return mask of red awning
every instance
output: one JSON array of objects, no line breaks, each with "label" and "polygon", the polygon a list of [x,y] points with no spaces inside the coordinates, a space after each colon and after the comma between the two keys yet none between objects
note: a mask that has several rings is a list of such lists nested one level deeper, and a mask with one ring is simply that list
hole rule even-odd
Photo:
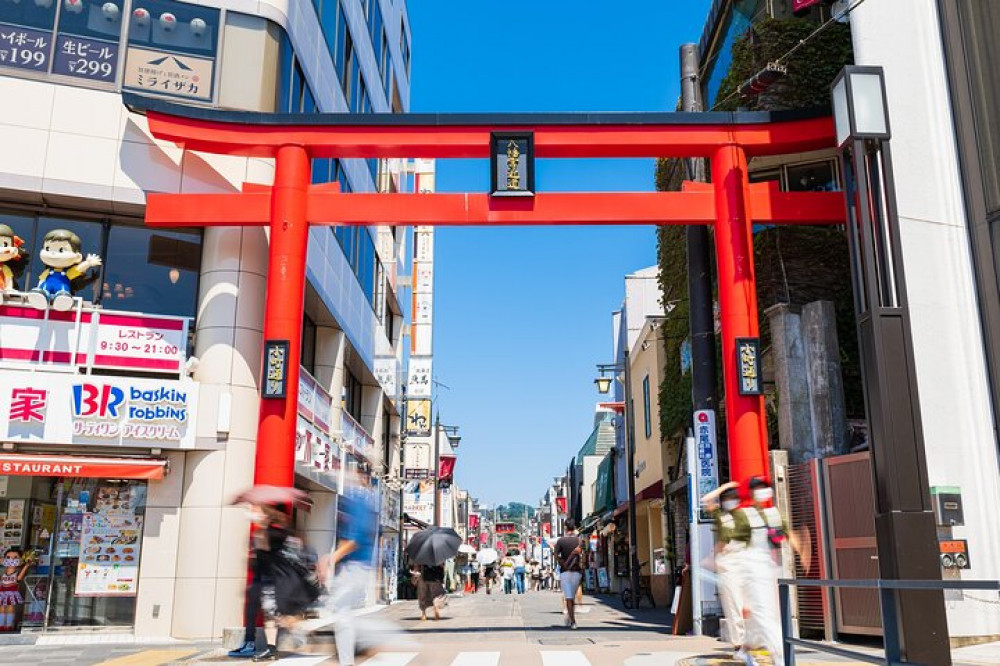
[{"label": "red awning", "polygon": [[29,476],[46,476],[88,478],[136,479],[158,480],[163,478],[167,461],[160,459],[123,458],[41,455],[0,454],[0,475]]}]

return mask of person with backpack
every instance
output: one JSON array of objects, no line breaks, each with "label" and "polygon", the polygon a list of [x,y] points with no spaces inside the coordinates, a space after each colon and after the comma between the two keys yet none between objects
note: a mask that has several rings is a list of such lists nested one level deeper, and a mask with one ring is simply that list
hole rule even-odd
[{"label": "person with backpack", "polygon": [[582,564],[583,542],[577,534],[575,521],[568,518],[565,522],[565,535],[559,538],[555,545],[554,554],[560,568],[560,584],[564,599],[566,614],[566,626],[573,629],[577,628],[575,613],[575,600],[582,581]]}]

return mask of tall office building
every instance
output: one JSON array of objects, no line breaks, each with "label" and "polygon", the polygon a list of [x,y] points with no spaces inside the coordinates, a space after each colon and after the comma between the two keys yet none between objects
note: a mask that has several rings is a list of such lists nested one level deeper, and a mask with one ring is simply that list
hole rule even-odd
[{"label": "tall office building", "polygon": [[[246,182],[269,184],[274,176],[271,161],[199,154],[151,138],[145,119],[122,106],[123,90],[204,107],[270,112],[405,112],[409,104],[410,35],[405,0],[205,0],[0,0],[0,231],[0,257],[12,284],[0,304],[0,513],[2,546],[36,551],[38,558],[26,577],[26,599],[15,629],[34,632],[69,627],[115,627],[141,636],[209,638],[242,624],[249,524],[243,508],[230,505],[235,494],[253,483],[268,247],[262,228],[151,229],[142,225],[146,192],[235,192]],[[315,507],[295,520],[320,553],[336,542],[337,496],[346,470],[372,475],[378,489],[399,469],[401,335],[404,321],[396,277],[409,271],[406,234],[383,227],[315,228],[310,232],[295,484],[311,493]],[[313,182],[339,182],[346,192],[400,189],[399,165],[356,159],[313,161]],[[399,494],[385,491],[382,496],[379,585],[368,594],[371,602],[394,596]],[[62,273],[58,250],[101,257]],[[71,281],[73,299],[28,295],[42,281],[56,292]]]}]

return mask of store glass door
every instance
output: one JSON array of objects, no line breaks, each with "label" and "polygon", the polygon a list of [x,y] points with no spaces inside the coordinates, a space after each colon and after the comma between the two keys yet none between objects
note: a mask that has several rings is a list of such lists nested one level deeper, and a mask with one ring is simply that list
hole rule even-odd
[{"label": "store glass door", "polygon": [[[126,627],[134,624],[139,557],[146,498],[146,481],[86,478],[35,477],[22,479],[21,497],[8,499],[4,534],[11,533],[11,542],[15,537],[17,518],[20,514],[26,527],[20,537],[26,554],[37,562],[29,569],[22,588],[24,600],[19,627],[38,630],[72,627]],[[25,488],[22,481],[30,481],[30,488]]]}]

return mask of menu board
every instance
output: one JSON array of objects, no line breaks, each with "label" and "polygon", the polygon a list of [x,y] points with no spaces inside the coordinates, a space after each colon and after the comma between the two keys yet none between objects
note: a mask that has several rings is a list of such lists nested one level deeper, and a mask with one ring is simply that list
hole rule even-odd
[{"label": "menu board", "polygon": [[107,510],[100,513],[82,513],[82,534],[75,592],[77,596],[136,596],[138,569],[142,528],[142,517],[124,511],[120,504],[112,509],[115,503],[110,497],[105,497]]}]

